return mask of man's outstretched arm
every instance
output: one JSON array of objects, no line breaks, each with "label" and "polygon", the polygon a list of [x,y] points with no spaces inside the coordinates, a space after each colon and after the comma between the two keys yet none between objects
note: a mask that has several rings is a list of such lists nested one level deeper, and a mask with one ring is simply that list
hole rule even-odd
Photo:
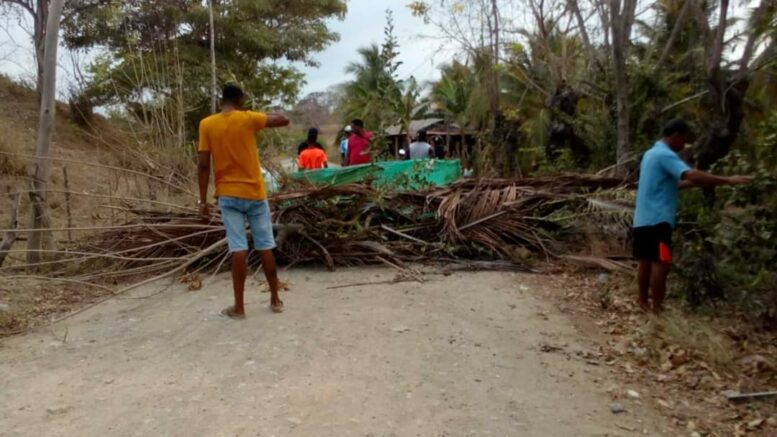
[{"label": "man's outstretched arm", "polygon": [[209,216],[209,211],[207,203],[207,196],[209,184],[209,179],[211,168],[211,153],[208,151],[200,151],[198,154],[198,177],[200,200],[200,213],[204,216]]},{"label": "man's outstretched arm", "polygon": [[289,125],[289,119],[285,116],[280,114],[272,113],[267,115],[267,128],[273,128],[284,127]]},{"label": "man's outstretched arm", "polygon": [[692,169],[683,173],[682,179],[679,184],[680,188],[697,187],[712,187],[726,185],[738,185],[752,183],[753,177],[749,176],[717,176],[700,170]]}]

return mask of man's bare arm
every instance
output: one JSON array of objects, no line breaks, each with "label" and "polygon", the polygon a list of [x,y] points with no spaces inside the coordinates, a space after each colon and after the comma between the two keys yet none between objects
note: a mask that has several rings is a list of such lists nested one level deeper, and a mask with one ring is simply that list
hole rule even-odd
[{"label": "man's bare arm", "polygon": [[207,205],[207,196],[209,184],[209,179],[211,167],[211,152],[198,152],[198,176],[200,200],[200,205]]},{"label": "man's bare arm", "polygon": [[267,115],[267,128],[273,128],[284,127],[289,125],[289,119],[285,116],[280,114],[272,113]]},{"label": "man's bare arm", "polygon": [[725,185],[734,185],[747,184],[752,182],[753,178],[749,176],[718,176],[702,171],[693,169],[683,173],[682,180],[680,184],[681,189],[683,187],[682,183],[686,181],[694,186],[701,187],[711,187]]},{"label": "man's bare arm", "polygon": [[369,138],[367,146],[361,151],[360,155],[364,156],[372,153],[372,147],[375,141],[375,137],[373,134],[373,136]]}]

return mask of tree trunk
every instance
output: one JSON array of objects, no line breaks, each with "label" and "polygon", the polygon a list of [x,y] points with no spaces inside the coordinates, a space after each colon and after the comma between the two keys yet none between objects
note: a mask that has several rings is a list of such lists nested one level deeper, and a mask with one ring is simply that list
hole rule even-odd
[{"label": "tree trunk", "polygon": [[[35,164],[33,169],[32,188],[29,194],[32,206],[32,229],[48,228],[45,193],[50,173],[49,149],[51,137],[54,129],[56,94],[57,55],[59,26],[64,0],[52,0],[48,12],[43,60],[43,78],[41,92],[41,102]],[[38,263],[40,259],[40,252],[44,231],[32,231],[29,237],[27,259],[28,264]]]},{"label": "tree trunk", "polygon": [[500,90],[498,69],[500,49],[500,35],[499,12],[497,0],[491,0],[491,17],[492,23],[491,30],[491,41],[492,45],[491,50],[491,83],[489,88],[490,92],[490,111],[492,119],[492,123],[495,123],[495,119],[499,113],[500,97]]},{"label": "tree trunk", "polygon": [[[719,17],[708,62],[708,89],[712,116],[709,133],[703,141],[696,157],[698,167],[705,170],[727,155],[739,135],[744,117],[744,102],[750,83],[750,73],[772,55],[775,48],[774,41],[762,51],[760,56],[754,61],[754,68],[750,66],[759,39],[763,36],[758,32],[751,32],[738,62],[739,70],[729,79],[721,66],[723,59],[722,53],[725,49],[725,34],[727,29],[729,0],[721,0]],[[768,11],[773,4],[773,0],[761,0],[759,6],[755,8],[749,26],[757,28],[765,24],[769,17]]]},{"label": "tree trunk", "polygon": [[[719,160],[727,155],[738,136],[744,117],[744,100],[751,81],[748,76],[749,62],[753,55],[753,48],[755,44],[755,33],[751,34],[747,42],[739,63],[740,70],[733,79],[727,80],[721,67],[723,60],[722,53],[725,47],[725,38],[729,0],[720,0],[720,6],[719,19],[711,52],[708,65],[708,87],[711,105],[712,119],[708,136],[704,140],[697,156],[697,164],[700,169],[707,170]],[[764,5],[769,1],[763,0],[754,13],[753,21],[759,23],[764,17],[767,9]],[[764,49],[765,54],[770,51],[771,46]]]},{"label": "tree trunk", "polygon": [[625,176],[628,171],[625,164],[630,148],[630,122],[629,99],[629,88],[626,62],[630,40],[631,26],[633,22],[636,8],[636,0],[624,0],[622,4],[619,0],[610,0],[610,19],[612,31],[612,50],[617,112],[617,134],[616,157],[617,166],[616,171],[617,176]]},{"label": "tree trunk", "polygon": [[217,94],[218,96],[217,81],[216,56],[215,51],[215,31],[213,9],[214,0],[209,0],[209,14],[210,46],[211,68],[211,113],[216,113],[217,109]]},{"label": "tree trunk", "polygon": [[693,0],[685,0],[681,9],[679,12],[671,33],[654,68],[655,71],[660,71],[664,63],[673,49],[675,42],[679,36],[685,23],[685,19],[691,8]]},{"label": "tree trunk", "polygon": [[[734,90],[727,91],[727,83],[721,69],[722,55],[723,51],[729,0],[720,0],[719,18],[708,62],[708,86],[711,105],[712,119],[709,134],[703,143],[697,156],[697,165],[704,170],[709,169],[712,164],[727,154],[741,124],[741,120],[731,119],[730,113],[732,106],[741,108],[741,101],[730,101]],[[733,137],[729,127],[734,127],[736,132]]]},{"label": "tree trunk", "polygon": [[697,166],[702,170],[708,170],[719,160],[727,156],[739,133],[744,119],[744,98],[750,83],[747,79],[743,79],[728,87],[728,81],[723,85],[729,88],[720,92],[711,93],[713,102],[717,107],[713,112],[713,116],[709,134],[700,149],[697,159]]},{"label": "tree trunk", "polygon": [[579,5],[577,0],[568,0],[568,6],[574,16],[577,23],[587,57],[586,62],[586,68],[590,71],[591,66],[598,63],[596,52],[591,42],[585,21],[580,10]]},{"label": "tree trunk", "polygon": [[45,58],[44,58],[47,21],[50,5],[50,0],[37,0],[37,10],[32,14],[33,22],[33,43],[35,51],[35,55],[37,71],[36,80],[36,89],[40,102],[43,87]]}]

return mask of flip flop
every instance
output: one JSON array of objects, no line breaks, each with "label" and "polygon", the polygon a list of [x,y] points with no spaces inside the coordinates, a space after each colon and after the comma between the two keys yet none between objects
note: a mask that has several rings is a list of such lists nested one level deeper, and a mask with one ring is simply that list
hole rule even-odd
[{"label": "flip flop", "polygon": [[245,319],[245,314],[236,314],[234,311],[234,306],[231,306],[224,308],[220,313],[221,316],[228,317],[234,320],[241,320]]},{"label": "flip flop", "polygon": [[278,314],[278,313],[282,313],[284,310],[284,305],[282,301],[278,301],[280,302],[276,305],[271,303],[270,307],[272,312]]}]

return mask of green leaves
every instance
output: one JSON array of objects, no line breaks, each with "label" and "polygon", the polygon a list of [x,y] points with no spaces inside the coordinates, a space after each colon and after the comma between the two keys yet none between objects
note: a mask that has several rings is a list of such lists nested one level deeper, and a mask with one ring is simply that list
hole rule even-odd
[{"label": "green leaves", "polygon": [[[161,103],[175,94],[181,96],[190,125],[188,131],[194,135],[197,121],[209,112],[209,29],[207,5],[200,1],[184,0],[129,0],[120,2],[109,2],[74,14],[64,24],[64,40],[72,48],[106,47],[109,54],[95,63],[89,93],[100,104],[111,103],[128,107],[153,99]],[[325,20],[344,17],[347,5],[341,0],[288,0],[281,2],[265,0],[213,0],[218,80],[219,84],[238,83],[245,89],[253,106],[258,109],[274,103],[290,104],[295,100],[304,81],[303,75],[287,63],[298,62],[315,65],[311,55],[337,40],[339,36],[328,29]]]}]

